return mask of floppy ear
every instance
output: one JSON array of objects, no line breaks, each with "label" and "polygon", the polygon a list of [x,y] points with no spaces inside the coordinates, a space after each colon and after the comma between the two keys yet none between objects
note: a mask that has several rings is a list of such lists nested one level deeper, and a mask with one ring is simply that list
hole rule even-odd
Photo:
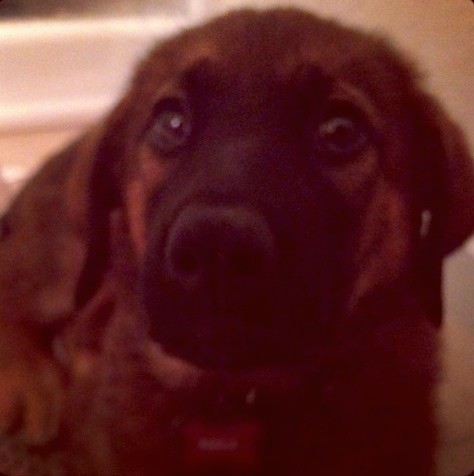
[{"label": "floppy ear", "polygon": [[460,129],[431,97],[421,94],[414,99],[415,108],[414,129],[414,142],[416,150],[415,194],[418,200],[416,223],[419,231],[418,250],[418,260],[420,295],[424,296],[427,307],[433,323],[437,326],[441,325],[443,312],[442,299],[442,261],[445,256],[460,246],[474,231],[474,175],[473,164],[463,135]]},{"label": "floppy ear", "polygon": [[26,321],[33,321],[55,328],[75,311],[74,299],[77,283],[83,264],[86,251],[85,245],[87,234],[86,206],[90,174],[96,152],[96,147],[102,131],[100,126],[91,129],[63,150],[48,160],[45,164],[25,185],[12,202],[2,219],[4,227],[0,252],[0,305],[2,315]]},{"label": "floppy ear", "polygon": [[86,255],[76,289],[76,307],[81,308],[96,294],[103,280],[105,274],[110,264],[110,213],[121,206],[121,182],[120,177],[124,175],[122,170],[126,139],[125,122],[127,115],[127,98],[125,98],[105,121],[102,135],[98,142],[92,164],[87,186],[86,223],[87,234]]},{"label": "floppy ear", "polygon": [[422,188],[427,187],[432,190],[424,190],[429,209],[430,203],[434,208],[430,211],[435,215],[433,225],[439,227],[438,236],[441,255],[445,256],[460,246],[474,231],[474,164],[468,149],[466,141],[460,129],[432,98],[424,96],[419,103],[421,119],[416,133],[420,136],[415,138],[421,148],[422,159],[420,162],[425,170],[419,170],[420,180],[426,179]]},{"label": "floppy ear", "polygon": [[473,162],[464,138],[459,128],[449,120],[446,120],[443,135],[446,157],[444,170],[445,176],[446,217],[445,228],[443,236],[443,250],[446,255],[462,244],[474,231],[474,181]]}]

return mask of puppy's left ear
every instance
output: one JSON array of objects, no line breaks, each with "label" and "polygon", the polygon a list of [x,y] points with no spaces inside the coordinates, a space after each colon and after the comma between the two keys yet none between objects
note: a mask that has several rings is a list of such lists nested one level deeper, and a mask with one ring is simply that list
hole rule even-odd
[{"label": "puppy's left ear", "polygon": [[421,181],[426,180],[424,186],[432,189],[426,192],[433,207],[430,211],[435,215],[433,224],[439,228],[437,231],[441,255],[445,256],[460,246],[474,231],[474,164],[464,136],[460,129],[432,98],[425,96],[419,102],[421,119],[417,127],[415,140],[421,149],[421,165],[424,170],[420,170]]}]

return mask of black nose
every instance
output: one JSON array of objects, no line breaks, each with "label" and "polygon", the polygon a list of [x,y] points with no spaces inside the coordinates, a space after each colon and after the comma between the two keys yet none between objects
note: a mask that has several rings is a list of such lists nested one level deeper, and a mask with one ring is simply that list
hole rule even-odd
[{"label": "black nose", "polygon": [[165,267],[168,278],[183,289],[205,289],[222,290],[225,294],[225,289],[236,286],[244,293],[266,279],[273,269],[275,258],[275,248],[274,239],[268,225],[262,216],[255,211],[242,207],[210,206],[189,206],[182,211],[170,230],[165,250]]}]

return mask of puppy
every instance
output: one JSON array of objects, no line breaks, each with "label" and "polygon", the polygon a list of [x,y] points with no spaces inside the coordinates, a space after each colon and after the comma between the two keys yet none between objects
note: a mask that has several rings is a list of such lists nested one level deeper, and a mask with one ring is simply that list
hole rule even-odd
[{"label": "puppy", "polygon": [[[68,395],[66,408],[78,393],[71,364],[61,371],[51,342],[67,338],[66,328],[100,315],[100,330],[85,326],[98,360],[84,372],[89,376],[99,369],[91,394],[89,437],[103,430],[102,463],[86,471],[101,474],[170,474],[343,475],[432,475],[436,442],[433,395],[437,377],[437,331],[442,321],[441,264],[443,257],[461,244],[474,228],[474,179],[470,159],[460,131],[421,87],[411,67],[384,41],[295,10],[272,10],[264,12],[239,11],[185,32],[158,46],[141,64],[126,95],[104,121],[55,158],[30,183],[5,215],[0,253],[2,317],[7,344],[0,378],[8,383],[12,369],[22,369],[13,393],[22,397],[25,431],[45,442],[50,432],[43,429],[58,418],[44,416],[51,395]],[[118,287],[113,256],[121,255],[113,244],[122,232],[128,247],[129,286]],[[110,355],[126,354],[127,336],[137,335],[138,370],[124,379],[119,370],[127,363],[110,360]],[[29,361],[10,336],[14,333],[29,339],[28,348],[42,357]],[[110,218],[118,213],[124,223],[120,234]],[[123,294],[116,289],[129,289],[131,305],[123,304]],[[51,379],[38,378],[38,368],[55,376]],[[32,399],[36,388],[47,389]]]}]

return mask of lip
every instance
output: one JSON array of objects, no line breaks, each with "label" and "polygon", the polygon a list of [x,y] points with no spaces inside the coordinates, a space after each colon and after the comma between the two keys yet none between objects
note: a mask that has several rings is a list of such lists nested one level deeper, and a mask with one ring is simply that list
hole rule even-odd
[{"label": "lip", "polygon": [[189,362],[165,353],[158,344],[150,342],[146,350],[151,375],[159,381],[164,390],[169,392],[182,402],[184,407],[192,408],[192,412],[209,414],[214,418],[224,418],[235,415],[253,415],[268,411],[271,407],[291,404],[296,405],[300,399],[304,399],[314,370],[305,365],[284,367],[280,366],[256,368],[243,371],[211,371],[205,370]]}]

